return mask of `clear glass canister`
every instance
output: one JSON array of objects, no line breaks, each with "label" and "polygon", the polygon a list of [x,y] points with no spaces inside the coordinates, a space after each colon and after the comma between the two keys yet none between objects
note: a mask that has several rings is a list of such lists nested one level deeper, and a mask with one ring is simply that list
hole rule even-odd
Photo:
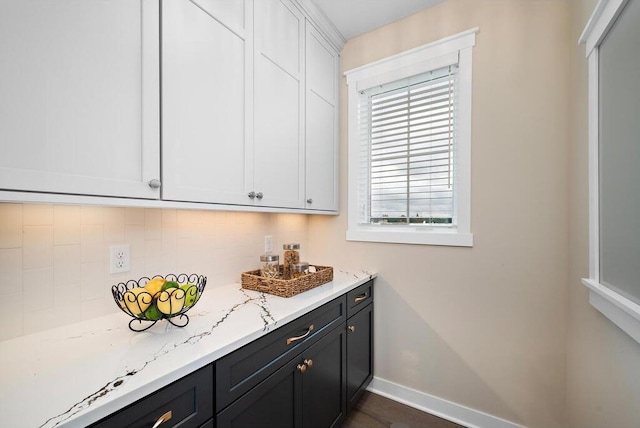
[{"label": "clear glass canister", "polygon": [[293,263],[290,268],[291,270],[291,277],[292,279],[299,278],[308,274],[309,272],[309,266],[308,262],[299,262],[297,263]]},{"label": "clear glass canister", "polygon": [[260,256],[260,263],[261,276],[269,278],[276,278],[280,276],[279,269],[279,256],[276,254],[264,254]]},{"label": "clear glass canister", "polygon": [[287,244],[283,244],[284,253],[283,266],[283,270],[285,278],[290,278],[290,266],[294,263],[298,263],[300,260],[299,252],[298,251],[300,248],[300,244],[296,243],[291,243]]}]

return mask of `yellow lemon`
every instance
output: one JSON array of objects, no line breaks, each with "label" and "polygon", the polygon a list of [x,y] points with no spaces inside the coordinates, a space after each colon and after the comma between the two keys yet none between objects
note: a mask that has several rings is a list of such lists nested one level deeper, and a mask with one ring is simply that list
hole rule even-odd
[{"label": "yellow lemon", "polygon": [[185,300],[185,293],[183,289],[177,288],[171,288],[167,290],[161,291],[157,299],[156,303],[159,311],[167,315],[172,315],[177,313],[181,311],[184,306]]},{"label": "yellow lemon", "polygon": [[132,314],[137,315],[142,313],[151,305],[152,301],[152,296],[143,288],[136,287],[124,293],[123,300],[126,307]]},{"label": "yellow lemon", "polygon": [[160,292],[162,288],[166,281],[165,279],[158,277],[151,279],[144,287],[147,292],[152,296],[156,297],[156,294]]}]

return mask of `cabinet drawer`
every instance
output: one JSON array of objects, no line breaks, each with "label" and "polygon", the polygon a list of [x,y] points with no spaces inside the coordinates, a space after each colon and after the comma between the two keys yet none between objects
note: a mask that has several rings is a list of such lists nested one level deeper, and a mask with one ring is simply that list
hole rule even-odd
[{"label": "cabinet drawer", "polygon": [[350,291],[347,295],[347,317],[350,317],[373,301],[373,280],[371,280]]},{"label": "cabinet drawer", "polygon": [[211,364],[178,380],[171,384],[91,426],[91,428],[109,428],[113,427],[126,428],[133,428],[152,427],[163,416],[171,412],[171,416],[162,426],[179,426],[183,428],[195,428],[200,427],[213,417],[213,369]]},{"label": "cabinet drawer", "polygon": [[222,358],[216,362],[216,412],[220,411],[274,372],[303,348],[318,340],[339,324],[344,322],[346,318],[346,303],[344,295],[279,328],[257,340]]}]

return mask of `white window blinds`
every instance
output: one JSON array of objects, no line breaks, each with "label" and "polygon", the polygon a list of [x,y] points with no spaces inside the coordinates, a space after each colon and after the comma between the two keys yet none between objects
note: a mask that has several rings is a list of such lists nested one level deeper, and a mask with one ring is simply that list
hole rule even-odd
[{"label": "white window blinds", "polygon": [[453,65],[366,90],[360,93],[358,117],[360,125],[361,169],[359,196],[361,211],[360,223],[391,224],[425,224],[446,226],[456,224],[455,182],[456,128],[456,86],[457,66]]}]

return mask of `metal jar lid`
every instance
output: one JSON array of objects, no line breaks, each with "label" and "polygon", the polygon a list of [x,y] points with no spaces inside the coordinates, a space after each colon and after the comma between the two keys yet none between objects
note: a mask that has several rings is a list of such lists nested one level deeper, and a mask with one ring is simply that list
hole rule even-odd
[{"label": "metal jar lid", "polygon": [[260,260],[263,262],[272,262],[279,261],[279,255],[275,254],[264,254],[260,256]]},{"label": "metal jar lid", "polygon": [[287,244],[283,244],[283,249],[286,250],[296,250],[300,249],[300,244],[298,243],[291,243]]},{"label": "metal jar lid", "polygon": [[295,272],[303,272],[308,270],[309,268],[309,263],[307,262],[298,262],[300,263],[295,263],[291,264],[291,270]]}]

